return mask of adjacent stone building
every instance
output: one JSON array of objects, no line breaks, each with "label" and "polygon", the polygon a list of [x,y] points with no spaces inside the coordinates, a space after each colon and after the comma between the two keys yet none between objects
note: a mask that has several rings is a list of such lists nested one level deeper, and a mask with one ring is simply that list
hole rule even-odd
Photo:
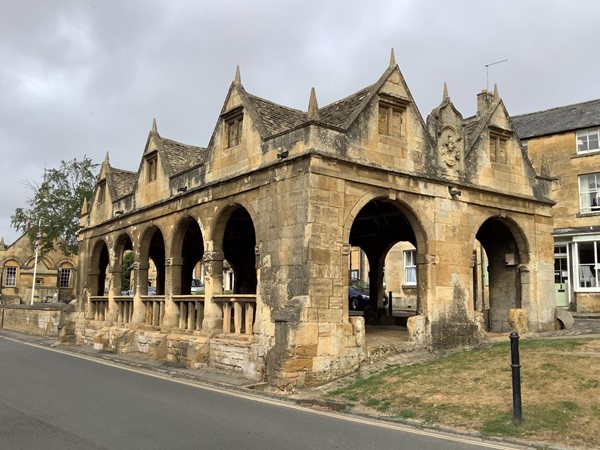
[{"label": "adjacent stone building", "polygon": [[557,306],[571,308],[581,312],[600,312],[600,130],[600,99],[512,117],[519,136],[526,146],[529,155],[539,173],[555,175],[551,197],[556,203],[554,210],[554,250],[555,260],[554,283]]},{"label": "adjacent stone building", "polygon": [[[61,301],[67,303],[75,298],[76,286],[77,256],[67,256],[62,252],[55,250],[39,255],[36,268],[35,264],[35,251],[25,233],[9,246],[4,245],[3,238],[0,242],[0,273],[1,277],[0,286],[1,301],[5,304],[11,303],[24,304],[42,302]],[[35,273],[35,289],[32,296],[32,288],[34,284],[34,271]]]},{"label": "adjacent stone building", "polygon": [[[365,356],[365,333],[385,321],[386,309],[382,308],[384,263],[388,250],[401,241],[415,249],[416,315],[408,320],[409,336],[414,345],[444,347],[476,343],[485,331],[509,332],[508,311],[521,308],[527,315],[530,331],[543,331],[554,327],[552,213],[548,180],[537,176],[523,149],[497,90],[477,95],[477,116],[465,120],[452,103],[445,87],[440,105],[424,121],[392,54],[389,67],[375,83],[330,105],[319,107],[313,89],[306,112],[282,106],[247,93],[237,70],[207,148],[185,145],[161,136],[154,122],[136,172],[112,168],[108,156],[102,165],[93,199],[83,210],[80,235],[81,318],[77,326],[79,341],[100,348],[108,346],[122,352],[136,351],[197,367],[208,365],[236,370],[283,388],[322,382],[356,370]],[[364,316],[348,314],[351,248],[360,247],[368,257],[371,304]],[[489,263],[489,297],[486,306],[476,302],[473,251],[479,243],[485,250]],[[123,254],[134,252],[135,295],[123,297],[120,284]],[[194,269],[200,261],[204,266],[205,295],[192,295],[190,287]],[[146,295],[149,260],[157,266],[156,295]],[[229,263],[235,279],[232,294],[223,291],[223,262]]]}]

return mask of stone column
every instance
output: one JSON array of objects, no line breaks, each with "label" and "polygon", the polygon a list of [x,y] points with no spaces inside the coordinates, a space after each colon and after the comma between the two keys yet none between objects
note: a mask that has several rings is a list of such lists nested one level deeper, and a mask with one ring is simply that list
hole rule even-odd
[{"label": "stone column", "polygon": [[133,302],[134,306],[134,311],[132,319],[132,323],[145,323],[145,307],[141,299],[142,292],[147,294],[148,276],[148,272],[149,266],[148,262],[143,263],[139,262],[133,262],[134,284],[134,298]]},{"label": "stone column", "polygon": [[181,280],[183,260],[181,257],[174,257],[172,258],[166,258],[165,263],[165,314],[163,320],[163,326],[167,328],[177,328],[179,325],[179,307],[173,300],[173,295],[179,294],[181,292],[174,292],[175,280]]},{"label": "stone column", "polygon": [[205,252],[203,258],[205,270],[205,304],[204,317],[202,325],[202,330],[213,331],[217,331],[222,330],[223,322],[223,314],[220,306],[214,302],[214,295],[218,295],[223,293],[223,270],[224,252]]},{"label": "stone column", "polygon": [[[108,315],[107,320],[113,322],[117,322],[118,312],[118,307],[115,301],[114,297],[121,295],[121,283],[120,285],[121,270],[120,266],[117,267],[113,266],[109,266],[108,270],[110,278],[109,283],[110,288],[108,294]],[[119,281],[117,284],[114,279],[118,279]]]}]

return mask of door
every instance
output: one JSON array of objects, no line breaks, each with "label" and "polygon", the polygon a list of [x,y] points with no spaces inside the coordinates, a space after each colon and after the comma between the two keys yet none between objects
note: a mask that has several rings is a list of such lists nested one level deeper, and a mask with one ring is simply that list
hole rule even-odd
[{"label": "door", "polygon": [[556,307],[569,307],[569,292],[570,288],[569,283],[569,271],[568,266],[567,245],[557,245],[555,248],[554,277],[555,293]]}]

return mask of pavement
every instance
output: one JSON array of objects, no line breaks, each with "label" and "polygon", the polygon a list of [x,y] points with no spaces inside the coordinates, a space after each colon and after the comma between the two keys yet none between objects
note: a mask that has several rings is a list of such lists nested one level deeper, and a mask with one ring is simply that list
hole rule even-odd
[{"label": "pavement", "polygon": [[[258,383],[235,372],[207,367],[196,369],[188,369],[184,365],[163,361],[152,360],[142,354],[117,354],[109,350],[96,350],[92,347],[65,343],[58,343],[56,339],[31,335],[0,329],[0,337],[10,339],[104,361],[117,365],[183,380],[201,385],[255,394],[292,402],[309,407],[348,413],[382,420],[380,417],[351,410],[348,405],[328,399],[325,393],[356,379],[361,378],[385,369],[392,365],[409,365],[437,358],[441,353],[418,350],[388,356],[372,364],[366,364],[356,373],[315,388],[299,389],[284,392],[271,387],[264,383]],[[552,338],[584,336],[600,337],[600,313],[574,313],[575,324],[568,329],[521,336],[525,339],[531,337]],[[469,435],[466,431],[440,426],[428,426],[427,428],[454,434]],[[531,442],[520,441],[515,439],[491,439],[500,442],[510,442],[517,445],[532,446]],[[508,335],[505,333],[497,336],[490,336],[490,340],[508,339]],[[425,424],[412,424],[423,428]]]},{"label": "pavement", "polygon": [[[84,346],[67,343],[59,343],[53,338],[34,336],[7,330],[0,328],[0,336],[45,347],[49,347],[76,354],[105,361],[122,366],[158,373],[175,378],[223,388],[230,388],[268,393],[280,396],[305,400],[311,398],[316,400],[326,391],[342,384],[354,378],[362,377],[380,371],[392,365],[408,365],[437,358],[441,354],[424,350],[416,350],[387,356],[374,363],[363,365],[360,371],[347,377],[316,388],[282,392],[269,387],[266,383],[260,383],[245,377],[239,373],[208,367],[204,367],[197,369],[188,369],[185,365],[172,362],[153,360],[140,353],[118,354],[110,350],[97,350],[89,346]],[[589,335],[600,335],[600,313],[572,313],[575,319],[575,324],[569,329],[559,330],[522,336],[523,338],[534,337],[550,338]],[[490,335],[490,340],[508,339],[508,334],[504,333],[496,336]]]}]

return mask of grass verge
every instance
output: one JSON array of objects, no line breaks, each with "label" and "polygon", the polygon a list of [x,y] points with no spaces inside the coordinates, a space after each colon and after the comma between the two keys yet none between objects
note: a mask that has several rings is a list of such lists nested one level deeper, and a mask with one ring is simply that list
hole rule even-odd
[{"label": "grass verge", "polygon": [[403,419],[417,419],[430,424],[439,424],[470,429],[491,436],[507,436],[560,443],[565,445],[600,448],[600,339],[579,338],[575,339],[522,339],[520,343],[523,422],[518,426],[512,422],[512,387],[509,342],[498,343],[486,348],[452,354],[429,362],[405,367],[395,366],[369,378],[362,379],[329,393],[330,397],[348,402],[356,407],[376,411],[382,415]]}]

